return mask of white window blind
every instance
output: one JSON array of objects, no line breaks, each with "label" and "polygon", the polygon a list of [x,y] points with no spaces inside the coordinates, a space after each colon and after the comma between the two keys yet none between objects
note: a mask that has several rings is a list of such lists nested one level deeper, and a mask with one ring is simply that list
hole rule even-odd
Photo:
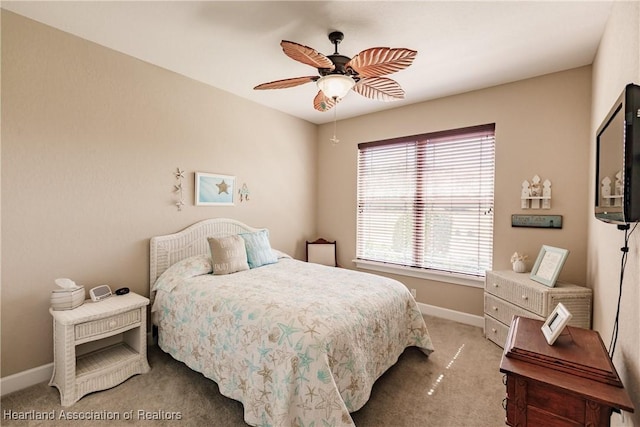
[{"label": "white window blind", "polygon": [[357,239],[356,257],[360,260],[373,261],[475,276],[485,276],[485,271],[492,268],[493,236],[493,217],[495,154],[495,124],[486,125],[390,140],[359,144],[358,148]]}]

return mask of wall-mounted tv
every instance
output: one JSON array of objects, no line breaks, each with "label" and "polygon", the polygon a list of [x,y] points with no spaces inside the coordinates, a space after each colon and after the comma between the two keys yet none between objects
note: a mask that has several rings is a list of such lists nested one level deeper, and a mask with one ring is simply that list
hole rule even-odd
[{"label": "wall-mounted tv", "polygon": [[623,224],[640,221],[640,86],[633,84],[628,84],[603,121],[597,131],[595,215],[597,219],[614,224]]}]

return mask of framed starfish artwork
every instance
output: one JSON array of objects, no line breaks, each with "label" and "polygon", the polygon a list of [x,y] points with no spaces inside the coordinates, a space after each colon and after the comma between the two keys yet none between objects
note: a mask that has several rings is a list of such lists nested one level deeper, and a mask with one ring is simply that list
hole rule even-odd
[{"label": "framed starfish artwork", "polygon": [[198,206],[225,206],[234,205],[235,182],[236,180],[235,176],[196,172],[195,175],[195,204]]}]

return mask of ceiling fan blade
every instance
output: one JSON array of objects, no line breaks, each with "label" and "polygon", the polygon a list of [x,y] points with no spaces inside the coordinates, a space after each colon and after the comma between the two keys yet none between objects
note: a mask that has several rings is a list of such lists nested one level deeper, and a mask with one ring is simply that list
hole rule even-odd
[{"label": "ceiling fan blade", "polygon": [[322,91],[319,91],[315,97],[313,103],[315,109],[321,112],[324,112],[329,110],[335,106],[337,102],[335,99],[326,97]]},{"label": "ceiling fan blade", "polygon": [[333,70],[335,66],[329,58],[312,48],[293,42],[282,40],[280,43],[285,54],[295,60],[315,68],[320,68]]},{"label": "ceiling fan blade", "polygon": [[254,90],[277,89],[280,89],[293,87],[304,84],[310,82],[318,80],[320,78],[317,76],[304,76],[306,77],[301,77],[279,80],[261,84],[254,87]]},{"label": "ceiling fan blade", "polygon": [[399,84],[394,80],[383,77],[373,77],[369,78],[362,78],[353,88],[354,91],[365,97],[382,101],[392,101],[404,99],[405,93]]},{"label": "ceiling fan blade", "polygon": [[417,55],[417,51],[404,48],[377,47],[364,50],[353,57],[345,66],[350,67],[359,73],[360,77],[376,77],[397,72],[410,66]]}]

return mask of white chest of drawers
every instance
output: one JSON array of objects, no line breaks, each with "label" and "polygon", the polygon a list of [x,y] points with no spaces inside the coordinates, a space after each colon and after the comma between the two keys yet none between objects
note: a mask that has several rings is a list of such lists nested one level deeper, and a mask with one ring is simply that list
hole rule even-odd
[{"label": "white chest of drawers", "polygon": [[484,302],[485,336],[503,348],[507,336],[513,315],[543,320],[549,316],[558,303],[562,303],[573,316],[569,325],[585,328],[591,328],[592,294],[591,289],[571,284],[559,282],[553,287],[546,286],[530,279],[528,273],[516,273],[510,270],[486,272]]},{"label": "white chest of drawers", "polygon": [[56,386],[60,392],[62,406],[70,406],[88,393],[113,387],[134,375],[149,372],[146,349],[146,308],[149,303],[149,299],[133,293],[120,296],[113,296],[99,302],[88,300],[82,305],[72,310],[59,311],[49,310],[53,317],[54,339],[54,371],[49,385]]}]

